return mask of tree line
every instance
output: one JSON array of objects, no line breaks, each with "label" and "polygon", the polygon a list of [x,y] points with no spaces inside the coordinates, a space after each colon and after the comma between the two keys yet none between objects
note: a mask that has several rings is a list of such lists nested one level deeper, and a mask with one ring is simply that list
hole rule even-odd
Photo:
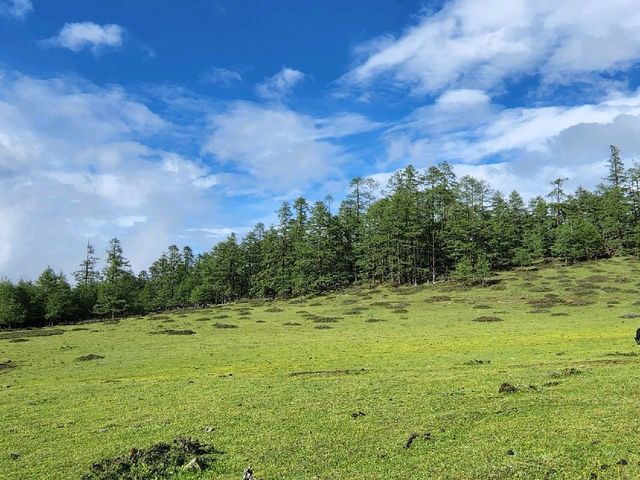
[{"label": "tree line", "polygon": [[0,280],[0,327],[42,326],[96,317],[114,317],[188,306],[221,303],[244,297],[285,297],[322,293],[355,284],[416,284],[447,279],[474,282],[488,277],[493,270],[530,265],[547,258],[559,258],[567,262],[617,255],[640,255],[640,164],[625,168],[618,147],[611,146],[607,177],[592,191],[580,187],[572,193],[565,192],[566,178],[552,180],[548,195],[533,198],[527,204],[515,189],[507,196],[493,190],[488,183],[468,175],[458,179],[446,161],[420,172],[411,165],[393,174],[383,192],[371,178],[355,177],[350,183],[350,191],[335,213],[331,211],[332,197],[310,204],[302,196],[291,203],[285,201],[279,209],[277,224],[267,227],[260,222],[240,240],[233,234],[207,252],[196,256],[190,247],[170,246],[147,270],[134,275],[117,238],[111,239],[101,270],[93,246],[88,244],[83,260],[74,274],[75,286],[71,287],[64,274],[47,267],[35,282]]}]

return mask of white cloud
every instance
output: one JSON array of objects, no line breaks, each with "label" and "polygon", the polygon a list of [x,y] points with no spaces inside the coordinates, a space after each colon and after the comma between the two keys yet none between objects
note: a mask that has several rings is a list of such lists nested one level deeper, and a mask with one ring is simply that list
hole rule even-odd
[{"label": "white cloud", "polygon": [[301,188],[342,176],[340,167],[351,158],[350,154],[335,142],[340,138],[374,129],[379,126],[359,115],[344,114],[328,118],[316,118],[298,113],[280,106],[264,106],[247,102],[235,102],[225,111],[211,117],[211,133],[204,147],[204,151],[214,155],[218,160],[231,164],[242,173],[250,175],[254,190],[284,193],[293,188]]},{"label": "white cloud", "polygon": [[260,97],[271,100],[278,100],[288,95],[298,83],[300,83],[305,77],[304,73],[297,70],[286,67],[283,67],[280,71],[273,76],[268,78],[263,83],[256,85],[256,92]]},{"label": "white cloud", "polygon": [[33,9],[33,4],[31,0],[0,0],[0,15],[6,15],[11,16],[19,20],[23,20]]},{"label": "white cloud", "polygon": [[116,24],[109,24],[101,25],[91,22],[78,22],[76,23],[66,23],[60,31],[57,36],[47,40],[47,43],[68,49],[77,52],[86,48],[91,49],[94,54],[99,52],[106,47],[116,48],[121,46],[123,42],[124,28]]},{"label": "white cloud", "polygon": [[187,231],[201,234],[210,239],[214,239],[218,241],[226,239],[230,235],[235,233],[237,237],[241,237],[249,231],[251,227],[238,226],[240,227],[213,227],[195,228],[189,229]]},{"label": "white cloud", "polygon": [[37,79],[12,73],[2,74],[0,79],[0,274],[16,279],[21,275],[34,278],[48,263],[70,274],[76,267],[88,237],[100,252],[112,235],[120,237],[135,270],[146,267],[190,224],[200,223],[206,215],[216,214],[217,205],[212,201],[210,187],[217,184],[217,178],[207,166],[178,153],[154,146],[156,137],[171,138],[176,127],[118,88],[104,88],[70,79]]},{"label": "white cloud", "polygon": [[360,46],[356,52],[365,58],[344,77],[346,83],[364,86],[376,79],[384,78],[401,85],[407,85],[421,93],[433,93],[449,88],[493,89],[501,86],[506,79],[517,79],[524,75],[541,74],[544,83],[565,83],[587,78],[594,73],[623,71],[632,62],[640,59],[640,11],[636,0],[497,0],[453,0],[437,13],[424,15],[416,25],[409,28],[397,38],[384,37]]},{"label": "white cloud", "polygon": [[[622,148],[627,160],[640,157],[640,91],[632,94],[617,94],[597,103],[572,106],[505,108],[482,101],[465,105],[464,111],[442,107],[449,102],[437,101],[432,105],[418,109],[401,124],[387,132],[387,165],[411,163],[421,167],[444,159],[455,164],[457,173],[477,175],[503,190],[517,189],[530,196],[547,192],[548,181],[559,176],[570,178],[572,187],[579,185],[593,186],[600,182],[605,173],[604,162],[608,156],[608,145],[615,144]],[[445,92],[444,98],[451,97]],[[452,116],[451,111],[459,113]]]},{"label": "white cloud", "polygon": [[143,215],[129,215],[127,216],[121,216],[116,219],[116,224],[121,227],[129,228],[139,223],[144,223],[147,221],[147,217]]},{"label": "white cloud", "polygon": [[202,77],[202,81],[209,83],[215,84],[222,87],[230,87],[239,83],[242,82],[242,77],[240,73],[234,70],[223,68],[216,67],[218,68],[213,68],[206,72]]}]

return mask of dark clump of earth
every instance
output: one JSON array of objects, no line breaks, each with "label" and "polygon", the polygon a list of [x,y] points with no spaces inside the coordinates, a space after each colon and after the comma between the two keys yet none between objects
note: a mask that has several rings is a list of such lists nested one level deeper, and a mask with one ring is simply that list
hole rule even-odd
[{"label": "dark clump of earth", "polygon": [[425,440],[431,440],[431,433],[429,432],[424,432],[421,436],[419,433],[415,432],[408,437],[404,445],[404,449],[409,449],[415,441],[419,438],[421,438]]},{"label": "dark clump of earth", "polygon": [[202,471],[211,467],[215,460],[216,450],[210,445],[202,443],[196,439],[178,437],[170,443],[160,443],[144,449],[132,448],[128,454],[112,458],[102,460],[93,464],[87,473],[82,476],[82,480],[125,480],[168,479],[172,478],[182,471]]},{"label": "dark clump of earth", "polygon": [[510,394],[515,393],[519,390],[515,386],[505,382],[500,385],[499,389],[499,393],[505,393]]},{"label": "dark clump of earth", "polygon": [[0,371],[5,371],[10,369],[15,368],[15,364],[10,360],[8,360],[4,362],[0,362]]},{"label": "dark clump of earth", "polygon": [[238,325],[233,324],[229,324],[223,323],[218,322],[213,325],[216,328],[225,329],[229,329],[238,328]]},{"label": "dark clump of earth", "polygon": [[481,316],[476,318],[472,321],[477,322],[498,322],[502,321],[502,319],[496,316]]},{"label": "dark clump of earth", "polygon": [[77,358],[76,360],[79,361],[88,361],[95,360],[104,359],[104,356],[99,355],[95,354],[89,354]]},{"label": "dark clump of earth", "polygon": [[191,330],[185,330],[166,329],[155,332],[151,332],[151,334],[157,334],[176,335],[192,335],[196,333],[195,331]]}]

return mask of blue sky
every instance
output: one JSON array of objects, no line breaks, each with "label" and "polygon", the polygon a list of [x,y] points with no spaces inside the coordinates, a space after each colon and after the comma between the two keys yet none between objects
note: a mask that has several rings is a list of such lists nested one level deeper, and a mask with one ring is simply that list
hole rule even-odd
[{"label": "blue sky", "polygon": [[101,252],[112,235],[120,237],[135,270],[147,267],[169,244],[189,245],[202,252],[234,230],[240,235],[258,221],[270,224],[280,201],[302,195],[313,201],[331,194],[338,200],[344,196],[350,177],[368,174],[384,184],[391,172],[411,162],[421,168],[446,159],[459,175],[474,174],[506,193],[515,187],[527,197],[546,193],[553,177],[570,177],[572,186],[595,186],[602,177],[610,143],[619,145],[628,164],[640,153],[640,12],[634,0],[474,0],[418,1],[403,0],[335,1],[102,1],[0,0],[0,274],[12,279],[36,277],[48,264],[72,273],[89,238]]}]

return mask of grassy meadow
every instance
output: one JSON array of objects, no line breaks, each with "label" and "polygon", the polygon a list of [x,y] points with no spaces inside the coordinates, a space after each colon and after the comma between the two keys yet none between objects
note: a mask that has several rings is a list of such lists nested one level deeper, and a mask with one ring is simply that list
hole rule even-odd
[{"label": "grassy meadow", "polygon": [[[458,287],[448,284],[418,287],[355,289],[318,297],[269,302],[240,302],[210,309],[45,329],[41,331],[0,333],[0,478],[8,480],[80,478],[95,461],[180,436],[191,436],[214,445],[219,452],[213,468],[199,474],[184,474],[183,478],[240,479],[244,468],[252,464],[257,477],[266,479],[640,479],[640,349],[632,339],[640,323],[640,262],[622,257],[606,261],[501,273],[498,282],[484,287]],[[517,391],[498,393],[502,383],[509,383]],[[408,448],[404,448],[411,434],[419,434]],[[58,333],[50,336],[30,336],[33,332]]]}]

